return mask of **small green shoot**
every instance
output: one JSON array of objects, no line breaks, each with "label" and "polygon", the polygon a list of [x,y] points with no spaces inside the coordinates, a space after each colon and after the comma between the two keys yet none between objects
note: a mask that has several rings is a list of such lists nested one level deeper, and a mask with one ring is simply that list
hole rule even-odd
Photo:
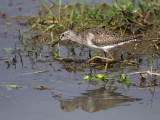
[{"label": "small green shoot", "polygon": [[51,33],[51,42],[54,42],[53,33],[53,31],[51,31],[50,35]]},{"label": "small green shoot", "polygon": [[121,74],[121,78],[119,80],[122,84],[127,86],[127,88],[129,88],[131,83],[130,78],[130,76],[125,74]]},{"label": "small green shoot", "polygon": [[74,11],[76,3],[76,0],[75,0],[74,4],[72,8],[72,10],[70,16],[70,21],[74,20],[73,19]]},{"label": "small green shoot", "polygon": [[130,78],[130,76],[127,76],[127,80],[126,78],[125,84],[127,87],[128,88],[129,88],[131,83]]},{"label": "small green shoot", "polygon": [[35,24],[33,24],[25,34],[24,33],[23,40],[30,32],[30,31],[38,25],[41,19],[39,18],[38,18]]},{"label": "small green shoot", "polygon": [[59,11],[58,15],[58,19],[60,22],[61,18],[61,8],[62,2],[63,1],[59,0],[59,6],[58,13]]},{"label": "small green shoot", "polygon": [[106,75],[102,74],[98,74],[97,73],[96,78],[103,79],[107,77]]},{"label": "small green shoot", "polygon": [[0,50],[4,51],[10,51],[14,49],[12,48],[4,48]]},{"label": "small green shoot", "polygon": [[52,28],[53,28],[57,25],[53,24],[49,26],[43,31],[45,32],[51,29]]},{"label": "small green shoot", "polygon": [[121,77],[119,81],[122,82],[126,79],[126,74],[121,74]]},{"label": "small green shoot", "polygon": [[82,79],[89,80],[90,78],[91,81],[95,81],[99,83],[100,82],[106,78],[107,78],[107,76],[103,74],[98,74],[94,77],[91,77],[91,79],[88,75],[82,76]]},{"label": "small green shoot", "polygon": [[86,76],[82,76],[82,79],[87,80],[90,78],[88,75],[84,75]]},{"label": "small green shoot", "polygon": [[17,88],[22,88],[22,86],[18,85],[5,85],[5,86],[10,88],[14,88],[19,89]]},{"label": "small green shoot", "polygon": [[19,74],[22,75],[27,75],[32,74],[41,73],[48,72],[45,70],[39,70],[41,71],[36,71],[31,73]]},{"label": "small green shoot", "polygon": [[58,57],[58,54],[57,53],[53,53],[53,58],[56,60],[61,61],[65,59],[63,58]]},{"label": "small green shoot", "polygon": [[101,78],[93,77],[92,76],[91,80],[98,82],[98,83],[102,81],[102,79]]},{"label": "small green shoot", "polygon": [[64,60],[64,58],[53,58],[56,60],[60,61]]},{"label": "small green shoot", "polygon": [[34,73],[43,73],[47,71],[45,70],[42,70],[33,72]]}]

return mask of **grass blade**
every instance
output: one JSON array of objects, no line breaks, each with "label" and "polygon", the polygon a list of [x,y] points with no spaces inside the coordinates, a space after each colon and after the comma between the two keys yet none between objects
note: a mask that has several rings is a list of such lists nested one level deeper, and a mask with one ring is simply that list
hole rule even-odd
[{"label": "grass blade", "polygon": [[36,27],[39,23],[40,22],[40,18],[38,18],[35,24],[34,23],[24,35],[23,38],[24,40],[25,38],[32,29]]},{"label": "grass blade", "polygon": [[75,6],[76,4],[76,0],[75,0],[74,5],[73,5],[70,17],[71,22],[72,21],[74,13]]},{"label": "grass blade", "polygon": [[63,1],[59,0],[59,11],[58,9],[59,13],[59,17],[58,18],[60,23],[61,17],[61,6],[62,2]]}]

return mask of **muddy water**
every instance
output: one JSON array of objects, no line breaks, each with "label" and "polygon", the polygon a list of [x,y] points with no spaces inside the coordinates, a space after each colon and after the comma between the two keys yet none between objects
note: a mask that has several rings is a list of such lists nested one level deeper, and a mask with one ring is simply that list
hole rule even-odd
[{"label": "muddy water", "polygon": [[[94,76],[100,73],[104,74],[103,71],[104,67],[100,68],[90,67],[89,65],[85,65],[84,62],[88,57],[88,48],[82,47],[72,47],[67,48],[65,45],[61,45],[61,55],[66,58],[68,57],[73,60],[80,59],[80,62],[76,63],[72,62],[62,62],[54,61],[50,62],[54,58],[49,52],[50,47],[46,45],[39,46],[34,50],[38,53],[37,58],[35,52],[28,55],[27,49],[31,48],[28,45],[24,50],[24,45],[20,44],[18,35],[20,29],[22,34],[29,29],[19,24],[25,22],[25,19],[21,20],[13,19],[14,16],[25,15],[37,15],[39,1],[13,1],[1,0],[0,9],[1,16],[0,21],[0,109],[0,113],[1,119],[8,120],[26,120],[30,119],[37,120],[49,120],[53,119],[58,120],[71,120],[69,119],[78,120],[86,119],[93,120],[97,120],[99,119],[104,120],[108,119],[131,120],[139,119],[144,120],[157,120],[160,116],[159,112],[160,106],[159,102],[160,98],[160,87],[158,86],[149,88],[149,87],[140,88],[132,85],[129,89],[117,81],[120,77],[119,75],[115,76],[114,75],[115,83],[112,85],[118,88],[111,92],[108,87],[104,88],[99,86],[95,86],[94,83],[83,80],[81,76],[87,75]],[[158,53],[154,47],[149,49],[149,51],[144,50],[149,43],[135,43],[122,46],[114,49],[110,51],[117,59],[120,58],[120,54],[123,53],[125,59],[130,59],[127,53],[134,53],[134,57],[130,57],[132,61],[140,61],[140,65],[125,65],[118,63],[111,65],[108,69],[108,74],[117,73],[117,74],[141,71],[145,71],[149,69],[151,64],[154,63],[153,70],[159,70],[160,66],[160,58],[155,56],[154,60],[151,59],[151,53]],[[144,82],[140,81],[139,73],[131,76],[131,82],[138,86]],[[36,86],[46,86],[53,89],[51,90],[38,90],[33,88]],[[23,87],[18,89],[6,87],[5,85],[13,85],[21,85]],[[151,75],[146,78],[148,84],[151,79]],[[160,77],[152,76],[156,78],[158,84],[160,81]],[[41,71],[43,70],[47,71],[40,73],[33,73],[36,71]],[[10,65],[9,67],[5,59],[9,59]],[[19,52],[14,50],[15,47],[20,48]],[[2,50],[5,48],[12,48],[12,50]],[[22,6],[22,10],[18,10],[18,6]],[[17,59],[17,63],[14,63],[13,58]],[[37,62],[33,61],[40,59],[41,61]],[[40,51],[42,55],[38,55]],[[144,54],[141,54],[143,50]],[[3,15],[5,12],[6,16]],[[48,62],[43,62],[47,60]]]}]

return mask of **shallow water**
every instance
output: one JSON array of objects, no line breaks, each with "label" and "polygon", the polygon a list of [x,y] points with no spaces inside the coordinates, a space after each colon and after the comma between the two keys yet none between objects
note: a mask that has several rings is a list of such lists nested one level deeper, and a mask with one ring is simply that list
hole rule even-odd
[{"label": "shallow water", "polygon": [[[139,119],[144,120],[156,120],[160,118],[159,112],[160,106],[159,102],[160,96],[160,87],[158,86],[150,88],[141,88],[134,86],[132,86],[128,89],[120,83],[119,84],[116,80],[113,86],[119,87],[114,91],[110,92],[108,87],[104,88],[99,86],[94,86],[93,83],[85,81],[81,77],[87,74],[87,75],[94,76],[100,73],[103,73],[103,64],[101,69],[97,69],[84,64],[84,62],[88,57],[88,48],[78,46],[74,48],[71,46],[67,49],[65,45],[61,45],[61,54],[64,58],[68,57],[74,60],[79,59],[84,61],[77,63],[70,62],[66,63],[55,61],[50,64],[50,62],[36,62],[32,59],[36,59],[35,55],[26,56],[27,52],[24,50],[24,46],[20,44],[18,37],[18,33],[21,28],[21,35],[29,29],[24,26],[21,26],[20,23],[24,23],[26,20],[17,20],[12,18],[13,16],[26,15],[37,15],[39,1],[11,1],[1,0],[4,4],[0,4],[0,13],[5,13],[7,18],[3,19],[1,15],[0,22],[0,77],[0,113],[1,119],[8,120],[26,120],[30,119],[39,120],[48,120],[52,119],[59,120],[65,119],[68,120],[72,119],[77,120],[87,119],[91,120],[95,120],[99,119],[104,120],[108,119],[131,120]],[[127,52],[135,53],[135,57],[130,60],[139,61],[137,60],[142,59],[139,66],[134,65],[128,66],[116,63],[112,65],[108,68],[108,74],[117,73],[119,74],[124,73],[128,73],[148,70],[152,62],[154,63],[154,70],[159,70],[160,66],[160,58],[157,57],[152,61],[150,54],[156,52],[155,49],[150,49],[151,52],[141,55],[140,54],[148,43],[135,43],[121,46],[110,51],[115,58],[119,58],[122,50],[124,54],[124,58],[128,59]],[[38,55],[38,59],[47,60],[45,59],[52,60],[53,58],[49,53],[48,46],[44,45],[41,50],[42,56]],[[131,82],[138,85],[141,83],[139,74],[131,75]],[[21,49],[20,53],[11,51],[3,51],[4,48],[15,48],[15,45]],[[32,88],[36,86],[46,86],[54,90],[39,90]],[[9,85],[14,84],[20,85],[23,87],[18,89],[5,87],[5,85]],[[7,63],[2,59],[9,59],[11,65],[8,67]],[[13,64],[12,60],[16,54],[17,63]],[[32,73],[41,70],[47,70],[43,73]],[[20,12],[17,7],[22,4],[22,9]],[[147,82],[149,83],[151,76],[147,76]],[[160,80],[160,77],[152,76],[157,78],[157,84]],[[113,77],[116,79],[120,79],[120,75]],[[134,45],[138,45],[137,49],[134,49]],[[35,50],[40,51],[39,47]],[[45,57],[46,55],[50,55],[49,57]],[[81,85],[77,83],[81,81]],[[29,46],[25,47],[29,49]]]}]

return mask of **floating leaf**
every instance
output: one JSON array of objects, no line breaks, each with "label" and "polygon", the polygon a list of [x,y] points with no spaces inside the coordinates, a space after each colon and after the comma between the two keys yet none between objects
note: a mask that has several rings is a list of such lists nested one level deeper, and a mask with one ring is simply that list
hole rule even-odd
[{"label": "floating leaf", "polygon": [[13,48],[3,48],[2,51],[9,51],[13,50]]},{"label": "floating leaf", "polygon": [[40,90],[52,90],[54,89],[44,86],[36,86],[33,88]]},{"label": "floating leaf", "polygon": [[4,86],[12,88],[16,88],[19,89],[17,88],[22,88],[22,86],[16,85],[6,85]]},{"label": "floating leaf", "polygon": [[130,76],[127,76],[127,78],[125,82],[126,86],[129,87],[130,87],[131,82],[130,81]]},{"label": "floating leaf", "polygon": [[38,73],[42,73],[47,72],[46,70],[42,70],[40,71],[36,71],[31,73],[27,73],[21,74],[19,75],[26,75]]},{"label": "floating leaf", "polygon": [[126,79],[126,74],[121,74],[121,77],[119,81],[122,82]]},{"label": "floating leaf", "polygon": [[98,82],[101,82],[103,80],[101,78],[93,77],[90,79]]},{"label": "floating leaf", "polygon": [[126,79],[126,74],[121,74],[121,79],[124,79],[122,80]]},{"label": "floating leaf", "polygon": [[42,70],[40,71],[36,71],[32,73],[41,73],[46,72],[46,70]]},{"label": "floating leaf", "polygon": [[109,77],[113,77],[120,74],[116,73],[113,73],[107,76]]},{"label": "floating leaf", "polygon": [[90,77],[87,75],[83,76],[82,75],[82,79],[88,80]]},{"label": "floating leaf", "polygon": [[60,61],[64,60],[64,58],[53,58]]},{"label": "floating leaf", "polygon": [[102,79],[106,77],[104,74],[97,74],[96,77]]}]

